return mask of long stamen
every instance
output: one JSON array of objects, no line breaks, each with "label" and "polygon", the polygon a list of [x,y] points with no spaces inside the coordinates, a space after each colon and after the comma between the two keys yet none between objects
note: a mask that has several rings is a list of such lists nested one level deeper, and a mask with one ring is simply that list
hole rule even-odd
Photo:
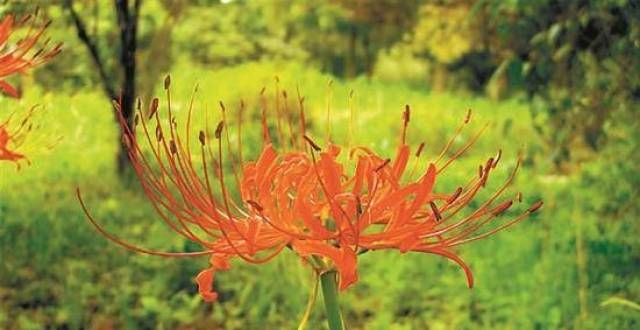
[{"label": "long stamen", "polygon": [[[336,208],[335,203],[334,196],[330,194],[324,182],[321,177],[318,169],[315,155],[314,151],[316,147],[320,148],[314,143],[315,147],[312,146],[309,151],[312,157],[312,161],[317,180],[321,187],[329,203],[331,209],[337,208],[345,217],[350,228],[355,236],[355,229],[353,224],[349,216],[343,208],[338,204]],[[342,235],[342,231],[340,226],[336,226],[341,235]],[[307,141],[311,141],[311,138],[306,137]]]},{"label": "long stamen", "polygon": [[327,87],[326,102],[326,133],[325,142],[328,144],[332,143],[331,142],[331,110],[332,106],[331,104],[333,89],[332,91],[333,80],[329,80]]},{"label": "long stamen", "polygon": [[242,131],[243,115],[245,108],[245,104],[243,100],[240,100],[240,105],[238,113],[238,127],[237,131],[238,147],[238,153],[240,168],[244,164],[243,159],[243,154],[242,135]]},{"label": "long stamen", "polygon": [[304,149],[305,144],[304,140],[305,141],[304,137],[306,136],[306,123],[304,107],[304,97],[301,96],[300,91],[298,86],[297,88],[297,92],[299,109],[300,131],[300,137],[302,137],[301,141],[300,139],[302,149]]},{"label": "long stamen", "polygon": [[[196,93],[197,93],[199,88],[197,84],[193,90],[189,105],[188,115],[185,127],[186,143],[187,150],[191,145],[190,142],[190,133],[191,121],[193,112],[194,104]],[[190,163],[191,163],[191,153],[187,153],[188,158]]]},{"label": "long stamen", "polygon": [[403,113],[403,124],[401,136],[401,145],[406,145],[406,137],[408,126],[410,119],[410,106],[407,104]]},{"label": "long stamen", "polygon": [[[157,160],[161,167],[160,179],[156,179],[153,174],[154,172],[135,140],[135,135],[129,128],[120,109],[119,105],[116,105],[119,120],[124,129],[124,133],[123,137],[128,143],[129,147],[129,156],[140,179],[144,190],[152,201],[154,207],[163,220],[175,231],[184,236],[203,245],[207,246],[208,244],[197,237],[188,227],[180,215],[183,211],[190,214],[190,216],[194,216],[189,209],[180,208],[179,203],[175,200],[169,191],[164,180],[166,170],[160,160],[159,155],[153,147],[152,150]],[[182,229],[177,228],[173,223],[160,209],[157,204],[163,207],[175,215],[182,228]],[[149,133],[147,129],[146,122],[142,116],[137,116],[142,119],[142,126],[148,141],[152,145]],[[181,185],[176,182],[170,174],[169,176],[174,185],[180,189]],[[161,197],[156,196],[156,192],[166,198],[167,198],[170,205],[163,201]],[[142,114],[141,108],[138,106],[138,114]],[[213,233],[207,231],[208,234],[214,237]]]},{"label": "long stamen", "polygon": [[79,188],[77,188],[76,193],[77,197],[84,212],[87,217],[97,230],[104,236],[115,243],[130,250],[141,253],[152,255],[168,257],[194,257],[206,255],[209,255],[215,252],[214,250],[201,251],[197,252],[180,252],[176,253],[156,251],[143,248],[134,245],[126,242],[118,238],[105,230],[92,216],[89,212],[82,198]]},{"label": "long stamen", "polygon": [[[240,177],[238,167],[241,167],[241,163],[239,164],[235,159],[231,159],[231,167],[237,187],[240,187]],[[229,130],[227,125],[227,129],[223,131],[225,131],[225,135],[227,146],[227,150],[229,155],[233,155],[233,150],[231,145],[230,136]],[[222,114],[222,122],[227,124],[226,108],[221,100],[219,103]]]},{"label": "long stamen", "polygon": [[444,165],[440,167],[438,173],[440,173],[446,169],[453,161],[459,157],[471,147],[475,143],[486,129],[488,127],[488,123],[474,135],[464,146],[459,149],[448,159]]},{"label": "long stamen", "polygon": [[230,209],[229,198],[227,190],[224,179],[224,175],[222,151],[222,142],[221,135],[224,128],[224,121],[220,121],[215,131],[215,136],[218,141],[218,156],[219,168],[220,172],[219,179],[220,188],[223,196],[223,200],[228,219],[234,228],[234,229],[246,242],[247,240],[242,231],[240,231],[236,224],[235,220],[231,213]]},{"label": "long stamen", "polygon": [[293,149],[296,146],[293,125],[292,113],[290,111],[289,106],[288,95],[285,89],[282,91],[283,99],[283,111],[285,118],[286,119],[289,132],[289,141]]},{"label": "long stamen", "polygon": [[349,118],[347,144],[347,150],[351,150],[351,146],[353,142],[354,136],[354,125],[355,117],[354,96],[354,92],[355,91],[351,90],[348,97]]},{"label": "long stamen", "polygon": [[266,89],[267,88],[263,87],[260,93],[261,115],[261,121],[263,133],[262,135],[264,144],[269,144],[271,143],[271,139],[267,123],[267,118],[266,114],[267,108],[267,103],[266,98],[264,94]]},{"label": "long stamen", "polygon": [[276,125],[278,136],[279,141],[282,146],[286,147],[284,134],[283,131],[281,122],[282,118],[282,116],[280,106],[280,93],[279,78],[277,75],[275,78],[275,107],[276,121]]},{"label": "long stamen", "polygon": [[505,229],[521,221],[526,218],[531,214],[535,212],[543,205],[543,201],[539,201],[535,203],[524,213],[510,221],[488,232],[483,233],[477,236],[456,241],[456,242],[449,246],[455,246],[463,244],[481,239],[487,237]]}]

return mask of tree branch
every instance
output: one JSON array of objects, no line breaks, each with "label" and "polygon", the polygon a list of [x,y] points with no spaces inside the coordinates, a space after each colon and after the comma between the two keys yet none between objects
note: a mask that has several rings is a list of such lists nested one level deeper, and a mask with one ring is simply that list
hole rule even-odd
[{"label": "tree branch", "polygon": [[74,8],[71,0],[65,0],[63,3],[66,8],[69,12],[76,28],[77,34],[82,43],[83,43],[89,52],[93,62],[97,69],[105,92],[110,99],[116,99],[118,96],[113,85],[110,77],[108,76],[106,68],[99,54],[96,43],[90,38],[87,32],[86,26],[77,13]]}]

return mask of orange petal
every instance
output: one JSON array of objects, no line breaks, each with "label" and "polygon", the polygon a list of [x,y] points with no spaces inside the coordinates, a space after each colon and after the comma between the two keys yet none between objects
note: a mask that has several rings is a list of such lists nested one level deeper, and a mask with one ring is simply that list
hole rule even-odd
[{"label": "orange petal", "polygon": [[333,261],[336,269],[339,274],[339,283],[340,290],[344,290],[357,281],[358,277],[357,272],[357,257],[355,251],[348,247],[336,247],[324,242],[304,240],[294,240],[291,247],[302,257],[306,257],[312,255],[316,255],[327,258]]},{"label": "orange petal", "polygon": [[326,239],[333,234],[322,225],[320,220],[315,217],[314,216],[311,210],[311,206],[306,203],[303,199],[306,196],[297,196],[295,204],[295,214],[300,217],[303,221],[305,225],[311,232],[311,234],[319,239]]},{"label": "orange petal", "polygon": [[214,291],[213,281],[214,279],[214,275],[216,270],[227,270],[231,267],[228,261],[228,256],[213,255],[210,260],[212,267],[206,269],[200,272],[196,277],[196,282],[198,286],[198,290],[204,301],[208,302],[212,302],[216,300],[218,296],[218,293]]},{"label": "orange petal", "polygon": [[406,145],[402,145],[398,150],[393,166],[393,174],[396,180],[400,180],[408,162],[410,148]]},{"label": "orange petal", "polygon": [[213,289],[213,281],[215,270],[215,268],[211,267],[200,272],[196,277],[196,281],[198,286],[198,290],[200,294],[204,301],[208,302],[212,302],[217,300],[218,295]]}]

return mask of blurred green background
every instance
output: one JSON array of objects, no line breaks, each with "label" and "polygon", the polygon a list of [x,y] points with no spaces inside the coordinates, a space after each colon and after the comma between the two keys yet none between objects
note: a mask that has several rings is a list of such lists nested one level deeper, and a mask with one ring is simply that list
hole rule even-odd
[{"label": "blurred green background", "polygon": [[[125,90],[127,74],[123,70],[123,47],[117,12],[128,6],[129,23],[136,23],[135,50],[127,59],[135,59],[135,94],[146,102],[154,95],[162,96],[162,78],[171,72],[174,106],[185,110],[195,84],[200,84],[196,108],[217,112],[218,99],[235,110],[241,99],[247,103],[253,119],[244,125],[248,136],[258,136],[257,97],[263,86],[273,96],[275,75],[292,96],[298,85],[305,96],[312,135],[323,137],[326,125],[324,110],[328,81],[333,80],[333,133],[339,142],[347,136],[348,94],[354,90],[355,141],[392,156],[399,132],[404,104],[413,106],[409,140],[414,146],[425,140],[430,155],[437,154],[469,108],[474,110],[473,128],[462,135],[466,137],[487,122],[490,126],[477,145],[437,184],[447,190],[476,174],[477,163],[503,148],[505,165],[495,176],[504,178],[520,151],[526,161],[514,184],[529,204],[541,198],[546,202],[543,211],[504,233],[458,249],[476,275],[476,288],[468,290],[462,272],[448,261],[429,255],[368,252],[359,259],[360,282],[341,296],[346,322],[353,329],[640,329],[640,231],[638,197],[640,188],[640,4],[634,0],[482,0],[478,1],[374,0],[224,0],[141,0],[137,12],[133,0],[0,1],[0,14],[32,12],[39,5],[41,15],[54,20],[46,34],[65,44],[63,53],[33,73],[12,79],[25,94],[18,101],[0,96],[2,111],[42,105],[34,135],[42,140],[64,138],[48,153],[33,147],[32,165],[18,171],[10,164],[0,164],[0,329],[295,329],[304,310],[312,278],[309,270],[290,252],[261,267],[235,263],[233,269],[216,277],[220,300],[212,305],[200,301],[193,278],[207,263],[207,259],[171,260],[133,254],[107,241],[88,224],[74,195],[79,186],[92,212],[110,231],[142,246],[179,252],[198,248],[173,235],[158,218],[134,180],[118,174],[116,160],[120,143],[108,92]],[[309,329],[324,329],[324,312],[320,301],[313,311]],[[249,154],[255,156],[259,145],[245,142]],[[100,63],[90,56],[89,47],[95,48]]]}]

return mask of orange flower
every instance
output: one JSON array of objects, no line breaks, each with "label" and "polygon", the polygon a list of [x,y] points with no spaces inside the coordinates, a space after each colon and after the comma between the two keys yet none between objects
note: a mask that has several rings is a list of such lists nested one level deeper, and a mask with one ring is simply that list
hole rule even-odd
[{"label": "orange flower", "polygon": [[[143,188],[159,215],[173,231],[202,246],[202,251],[191,253],[171,253],[148,250],[123,241],[103,229],[90,215],[78,191],[78,197],[85,212],[95,227],[109,239],[131,250],[161,256],[210,256],[210,267],[201,272],[196,278],[200,293],[205,300],[214,301],[218,295],[212,290],[215,271],[230,269],[229,259],[238,258],[251,263],[266,263],[286,248],[295,252],[319,273],[336,270],[339,275],[339,288],[345,289],[357,281],[357,256],[368,251],[394,248],[402,253],[413,251],[439,255],[457,262],[466,271],[469,287],[474,283],[469,268],[453,250],[456,246],[483,238],[517,223],[539,208],[543,202],[538,202],[511,220],[499,224],[497,218],[513,205],[514,200],[496,201],[515,176],[515,169],[504,185],[473,211],[464,215],[465,209],[485,185],[501,157],[501,152],[494,158],[489,158],[469,181],[452,192],[439,192],[435,190],[436,181],[454,160],[470,148],[480,135],[476,134],[471,140],[446,158],[462,129],[469,120],[470,113],[438,158],[428,164],[420,174],[422,144],[416,149],[413,169],[407,171],[411,152],[405,140],[409,119],[409,107],[405,110],[403,127],[397,152],[393,159],[385,159],[366,147],[356,147],[349,150],[349,158],[355,161],[355,168],[351,171],[347,157],[340,157],[341,148],[333,144],[322,148],[307,136],[302,98],[298,97],[300,124],[297,129],[292,122],[292,114],[287,107],[287,94],[283,93],[285,106],[276,105],[276,127],[281,150],[277,150],[272,142],[267,122],[266,107],[262,110],[263,149],[256,161],[242,162],[241,144],[235,157],[241,164],[233,169],[231,178],[239,187],[239,198],[234,199],[230,191],[229,176],[223,169],[224,160],[233,156],[224,152],[223,139],[230,140],[224,121],[226,110],[222,104],[223,118],[209,139],[208,129],[200,131],[197,136],[198,153],[193,154],[191,129],[193,102],[189,108],[183,135],[178,132],[178,123],[169,103],[166,124],[160,117],[157,98],[152,101],[148,115],[144,115],[139,104],[135,121],[151,151],[145,152],[120,114],[124,142],[129,148],[129,156]],[[164,84],[170,100],[168,77]],[[289,139],[283,138],[288,125]],[[243,135],[238,127],[238,142]]]},{"label": "orange flower", "polygon": [[26,35],[14,46],[10,47],[8,43],[9,39],[15,28],[34,20],[34,15],[28,15],[21,19],[16,26],[13,14],[9,14],[4,17],[0,23],[0,90],[10,96],[15,97],[19,97],[19,92],[11,85],[2,78],[18,73],[23,73],[32,68],[50,59],[56,55],[61,51],[61,43],[48,49],[48,38],[41,47],[34,51],[34,48],[48,26],[50,21],[38,28],[30,26]]},{"label": "orange flower", "polygon": [[[50,49],[46,49],[49,40],[45,41],[43,46],[35,52],[31,52],[49,24],[47,23],[38,29],[30,27],[26,35],[11,49],[8,43],[9,38],[14,31],[14,16],[9,14],[3,18],[0,24],[0,91],[17,98],[20,94],[14,87],[2,79],[16,73],[22,73],[31,68],[46,61],[59,53],[61,49],[61,43]],[[22,152],[16,150],[23,145],[25,137],[32,129],[30,121],[34,113],[35,107],[32,107],[16,127],[12,127],[12,118],[16,113],[11,113],[7,119],[0,124],[0,161],[11,161],[20,169],[20,161],[30,162]],[[21,20],[18,25],[22,25],[32,20],[34,16],[28,15]]]},{"label": "orange flower", "polygon": [[17,126],[13,125],[13,118],[15,112],[10,115],[4,122],[0,123],[0,161],[7,161],[15,163],[18,169],[20,169],[20,161],[24,161],[30,163],[26,156],[15,150],[23,144],[26,136],[32,129],[32,125],[30,122],[36,108],[34,107],[29,110],[25,117],[21,120]]}]

